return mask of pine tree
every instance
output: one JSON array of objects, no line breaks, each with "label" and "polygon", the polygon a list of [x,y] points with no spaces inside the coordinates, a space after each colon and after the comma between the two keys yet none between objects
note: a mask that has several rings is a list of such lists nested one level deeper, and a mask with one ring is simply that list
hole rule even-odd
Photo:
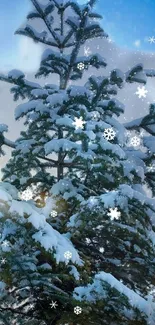
[{"label": "pine tree", "polygon": [[[74,1],[54,0],[43,6],[38,0],[31,0],[34,10],[28,15],[28,19],[42,19],[47,29],[39,34],[30,24],[16,32],[50,47],[44,51],[37,77],[48,77],[51,73],[59,76],[59,85],[45,84],[43,87],[27,80],[21,71],[13,70],[6,76],[0,74],[0,80],[13,84],[11,91],[14,95],[14,100],[21,98],[29,101],[17,106],[15,113],[16,120],[24,117],[27,128],[14,143],[3,136],[8,127],[1,124],[1,154],[5,154],[2,149],[4,144],[13,148],[12,156],[4,169],[3,183],[1,184],[0,199],[5,202],[0,220],[0,227],[2,235],[0,255],[7,261],[1,267],[1,286],[3,290],[1,295],[0,318],[2,324],[59,324],[101,324],[122,325],[155,324],[154,304],[150,291],[155,282],[154,271],[155,264],[154,229],[152,218],[155,208],[155,201],[147,197],[143,190],[145,169],[136,161],[129,160],[126,144],[126,128],[118,122],[118,117],[124,113],[124,107],[116,98],[118,89],[123,87],[126,82],[146,83],[146,78],[149,74],[141,65],[137,65],[125,73],[115,69],[107,76],[96,77],[92,74],[84,86],[74,85],[75,81],[81,80],[85,71],[92,67],[99,69],[106,67],[107,63],[98,53],[86,57],[80,55],[80,51],[88,40],[98,37],[108,37],[97,21],[101,16],[93,12],[95,1],[91,0],[86,5],[80,6]],[[35,185],[35,195],[48,192],[49,196],[44,206],[39,206],[32,199],[27,202],[21,201],[15,190],[23,191]],[[49,308],[57,300],[58,308]],[[57,216],[53,218],[50,212],[55,212]],[[9,248],[5,248],[6,241],[9,241]],[[133,150],[135,158],[137,153]]]},{"label": "pine tree", "polygon": [[154,146],[155,140],[155,105],[153,102],[149,107],[149,113],[144,116],[138,119],[132,121],[125,124],[126,129],[130,131],[131,132],[135,132],[137,135],[141,140],[141,146],[142,146],[144,150],[139,153],[139,151],[136,156],[139,156],[139,159],[141,159],[143,163],[143,166],[145,170],[145,182],[148,188],[150,189],[153,196],[155,195],[155,144]]}]

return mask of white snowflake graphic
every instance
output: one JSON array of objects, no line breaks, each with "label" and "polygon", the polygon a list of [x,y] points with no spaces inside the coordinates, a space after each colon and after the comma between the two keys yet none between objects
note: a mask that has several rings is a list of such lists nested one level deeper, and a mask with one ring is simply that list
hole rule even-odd
[{"label": "white snowflake graphic", "polygon": [[137,90],[138,91],[134,94],[137,94],[139,98],[143,98],[142,97],[146,98],[146,95],[148,92],[145,87],[146,86],[141,86],[143,87],[138,87]]},{"label": "white snowflake graphic", "polygon": [[99,250],[102,254],[104,252],[104,248],[102,247],[101,246]]},{"label": "white snowflake graphic", "polygon": [[130,145],[135,146],[133,147],[137,147],[140,146],[141,142],[141,141],[140,137],[136,136],[135,136],[131,138],[130,141]]},{"label": "white snowflake graphic", "polygon": [[80,128],[84,128],[83,127],[86,122],[84,121],[83,121],[82,117],[79,118],[75,117],[75,121],[71,124],[75,125],[76,130],[77,129]]},{"label": "white snowflake graphic", "polygon": [[82,313],[82,308],[78,306],[77,305],[74,309],[74,313],[77,315],[78,315]]},{"label": "white snowflake graphic", "polygon": [[109,43],[112,43],[114,41],[112,39],[108,37],[108,39],[107,39]]},{"label": "white snowflake graphic", "polygon": [[8,247],[9,246],[9,242],[6,240],[5,239],[2,243],[3,248],[4,247]]},{"label": "white snowflake graphic", "polygon": [[52,303],[50,303],[51,308],[57,309],[56,308],[58,305],[56,301],[52,301]]},{"label": "white snowflake graphic", "polygon": [[32,199],[33,197],[33,193],[31,189],[27,189],[21,193],[20,194],[21,199],[27,201]]},{"label": "white snowflake graphic", "polygon": [[2,258],[1,260],[1,264],[5,264],[6,262],[6,258]]},{"label": "white snowflake graphic", "polygon": [[148,166],[147,169],[148,172],[155,172],[155,163],[153,164]]},{"label": "white snowflake graphic", "polygon": [[84,55],[87,57],[92,53],[89,47],[84,47]]},{"label": "white snowflake graphic", "polygon": [[108,213],[108,216],[110,216],[111,220],[118,219],[119,219],[120,215],[121,217],[121,212],[117,210],[119,209],[117,207],[113,209],[113,208],[108,209],[111,211]]},{"label": "white snowflake graphic", "polygon": [[35,305],[34,304],[30,304],[29,307],[30,309],[34,309]]},{"label": "white snowflake graphic", "polygon": [[104,130],[104,134],[103,135],[106,140],[113,140],[115,137],[116,133],[113,128],[108,128]]},{"label": "white snowflake graphic", "polygon": [[81,62],[77,64],[77,68],[80,70],[84,70],[85,66],[83,62]]},{"label": "white snowflake graphic", "polygon": [[70,260],[72,257],[72,253],[70,251],[66,251],[64,254],[64,257],[68,260]]},{"label": "white snowflake graphic", "polygon": [[51,213],[51,217],[55,218],[57,215],[57,211],[53,210]]},{"label": "white snowflake graphic", "polygon": [[150,44],[155,43],[155,37],[153,36],[151,37],[149,37],[148,41]]}]

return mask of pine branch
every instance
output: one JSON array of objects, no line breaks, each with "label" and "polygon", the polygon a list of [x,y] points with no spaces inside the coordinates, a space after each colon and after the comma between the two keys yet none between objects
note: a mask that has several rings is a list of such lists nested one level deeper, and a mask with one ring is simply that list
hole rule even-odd
[{"label": "pine branch", "polygon": [[[7,319],[3,317],[2,313],[0,313],[0,317],[3,321],[3,323],[4,321],[6,325],[10,325],[10,324],[7,320]],[[1,306],[0,309],[1,311]]]},{"label": "pine branch", "polygon": [[26,28],[19,28],[15,33],[15,35],[23,35],[28,37],[32,39],[36,42],[39,42],[45,45],[51,46],[54,47],[58,47],[58,44],[55,43],[51,41],[44,39],[46,38],[42,39],[36,36],[35,33],[33,33],[29,26],[24,27]]},{"label": "pine branch", "polygon": [[15,314],[19,314],[25,316],[29,316],[27,314],[23,312],[16,309],[10,308],[12,307],[6,307],[6,308],[1,306],[0,309],[2,311],[10,311]]},{"label": "pine branch", "polygon": [[15,258],[16,262],[20,269],[26,277],[29,282],[31,288],[34,296],[41,309],[43,314],[45,317],[45,321],[48,320],[44,311],[44,309],[40,301],[39,299],[38,301],[38,295],[36,293],[34,285],[32,283],[31,278],[28,273],[29,272],[26,272],[19,261]]},{"label": "pine branch", "polygon": [[97,257],[98,255],[102,261],[106,262],[106,258],[103,256],[104,255],[97,250],[99,249],[97,249],[93,246],[89,247],[81,241],[80,241],[77,239],[73,237],[72,236],[72,240],[75,245],[77,245],[78,248],[79,246],[84,248],[86,250],[92,253],[90,254],[93,255],[96,259]]},{"label": "pine branch", "polygon": [[87,16],[88,16],[88,12],[87,11],[85,15],[83,10],[83,16],[82,16],[80,24],[79,29],[76,36],[78,35],[76,45],[75,43],[75,48],[73,49],[71,54],[70,56],[70,60],[69,67],[68,71],[66,75],[66,79],[62,88],[62,89],[66,89],[67,85],[71,75],[73,69],[79,52],[81,45],[82,45],[83,29],[85,25]]},{"label": "pine branch", "polygon": [[88,4],[92,7],[96,4],[96,0],[89,0]]},{"label": "pine branch", "polygon": [[[71,167],[78,168],[78,165],[72,162],[73,163],[67,163],[66,161],[66,164],[63,160],[67,154],[66,152],[64,156],[63,156],[61,161],[60,162],[43,156],[38,155],[38,156],[35,157],[38,158],[39,158],[49,162],[49,164],[45,165],[45,166],[41,164],[39,165],[42,167],[54,167],[63,166],[64,168],[67,167]],[[4,138],[4,142],[3,145],[7,145],[5,146],[9,147],[13,149],[16,149],[16,145],[17,146],[15,142],[13,142],[10,140],[6,138]]]},{"label": "pine branch", "polygon": [[6,138],[4,138],[4,145],[5,145],[11,148],[15,149],[16,147],[16,146],[15,142],[13,142],[10,140]]},{"label": "pine branch", "polygon": [[155,77],[155,70],[153,69],[144,69],[144,73],[145,73],[147,77]]},{"label": "pine branch", "polygon": [[56,42],[57,42],[58,46],[60,46],[60,42],[59,39],[56,34],[52,29],[42,10],[37,1],[38,0],[31,0],[31,1],[35,8],[37,10],[45,24],[48,30],[51,34]]},{"label": "pine branch", "polygon": [[[58,167],[59,165],[65,167],[63,168],[68,167],[72,167],[77,168],[79,167],[78,164],[73,162],[69,163],[63,161],[63,157],[62,156],[62,161],[60,161],[56,160],[58,161],[45,157],[38,155],[40,156],[36,156],[39,158],[50,162],[54,164],[53,167]],[[67,154],[68,153],[64,154],[67,155]]]}]

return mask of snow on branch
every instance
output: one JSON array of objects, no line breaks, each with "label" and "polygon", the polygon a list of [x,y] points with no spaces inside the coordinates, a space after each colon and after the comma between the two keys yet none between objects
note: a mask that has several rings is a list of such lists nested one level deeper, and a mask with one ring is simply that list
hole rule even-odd
[{"label": "snow on branch", "polygon": [[56,260],[57,263],[66,262],[65,253],[68,250],[71,254],[70,262],[72,262],[78,265],[82,265],[83,263],[78,254],[78,253],[71,242],[65,234],[61,234],[56,230],[46,221],[46,217],[42,212],[42,208],[37,208],[32,202],[30,203],[26,201],[19,201],[18,197],[18,193],[15,187],[9,183],[5,183],[1,182],[0,185],[0,201],[6,206],[9,213],[13,213],[13,215],[17,215],[16,217],[19,223],[25,225],[26,223],[31,225],[34,229],[34,233],[32,237],[35,241],[39,243],[44,249],[52,254]]},{"label": "snow on branch", "polygon": [[[98,300],[105,299],[107,295],[107,299],[108,297],[108,288],[104,286],[107,282],[109,284],[111,288],[115,288],[117,290],[118,294],[124,295],[128,300],[130,304],[133,308],[137,308],[140,312],[144,313],[147,317],[150,325],[154,325],[155,323],[155,303],[148,301],[143,298],[135,292],[134,291],[130,289],[121,282],[117,280],[114,276],[109,273],[103,271],[95,275],[93,283],[86,286],[76,287],[74,290],[74,296],[77,300],[82,301],[89,301],[94,303]],[[124,305],[124,312],[122,309],[122,312],[126,313],[125,306],[125,302]]]}]

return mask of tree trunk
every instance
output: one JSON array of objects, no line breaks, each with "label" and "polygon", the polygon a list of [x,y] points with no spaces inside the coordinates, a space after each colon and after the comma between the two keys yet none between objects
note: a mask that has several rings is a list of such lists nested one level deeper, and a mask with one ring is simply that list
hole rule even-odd
[{"label": "tree trunk", "polygon": [[[63,178],[63,165],[60,165],[61,161],[62,163],[63,157],[63,152],[61,148],[58,154],[58,164],[57,173],[57,177],[58,181]],[[58,139],[62,139],[63,137],[63,132],[59,127],[58,134]]]}]

